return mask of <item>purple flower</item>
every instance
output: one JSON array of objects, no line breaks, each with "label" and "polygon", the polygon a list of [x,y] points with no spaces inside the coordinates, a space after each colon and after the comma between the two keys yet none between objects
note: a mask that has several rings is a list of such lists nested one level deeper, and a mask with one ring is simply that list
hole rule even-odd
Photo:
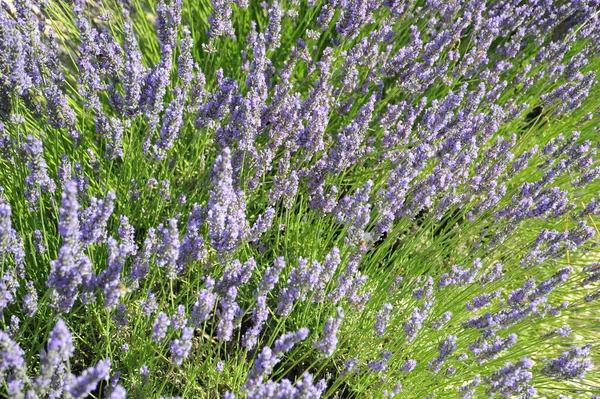
[{"label": "purple flower", "polygon": [[592,362],[587,359],[590,355],[591,345],[586,345],[582,347],[573,346],[570,350],[564,352],[557,358],[551,360],[542,368],[541,373],[548,376],[561,380],[580,379],[584,377],[588,369],[593,366]]},{"label": "purple flower", "polygon": [[262,383],[264,377],[272,373],[274,366],[280,361],[282,356],[291,349],[298,343],[306,339],[310,330],[306,328],[302,328],[296,332],[292,332],[283,334],[275,341],[274,348],[264,347],[259,354],[254,362],[253,366],[249,373],[244,389],[245,392],[252,392],[258,388]]},{"label": "purple flower", "polygon": [[158,226],[157,230],[161,239],[158,243],[156,251],[156,264],[165,270],[167,278],[171,280],[175,278],[181,272],[179,260],[181,243],[179,236],[179,231],[177,226],[178,218],[171,218],[166,226],[162,224]]},{"label": "purple flower", "polygon": [[439,344],[439,349],[440,355],[434,359],[428,364],[428,368],[436,374],[441,368],[444,362],[456,351],[457,347],[457,337],[453,335],[449,335],[444,341]]},{"label": "purple flower", "polygon": [[503,367],[489,376],[484,378],[487,387],[485,394],[491,396],[497,393],[505,397],[517,396],[528,399],[534,397],[537,390],[528,384],[534,375],[529,371],[533,366],[533,361],[528,358],[523,358],[515,364],[509,362]]},{"label": "purple flower", "polygon": [[440,331],[446,323],[450,321],[453,315],[453,313],[448,311],[449,312],[444,312],[440,317],[431,321],[430,326],[432,329]]},{"label": "purple flower", "polygon": [[177,339],[173,340],[169,343],[170,350],[172,355],[173,362],[177,365],[181,365],[184,359],[188,357],[192,347],[192,340],[194,333],[194,329],[191,327],[183,327],[182,332],[181,339]]},{"label": "purple flower", "polygon": [[52,306],[63,312],[68,312],[75,302],[78,296],[80,286],[90,289],[93,281],[93,273],[90,260],[83,252],[83,247],[80,240],[81,236],[78,215],[80,207],[77,200],[77,183],[71,180],[66,185],[62,195],[61,207],[59,211],[59,219],[58,230],[63,239],[63,243],[59,250],[58,259],[50,262],[51,270],[46,285],[52,289]]},{"label": "purple flower", "polygon": [[78,399],[84,398],[94,390],[100,381],[109,379],[111,361],[107,359],[105,360],[100,360],[96,366],[87,369],[70,384],[69,389],[69,394]]},{"label": "purple flower", "polygon": [[235,32],[231,21],[233,0],[212,0],[213,12],[209,15],[208,20],[210,27],[208,31],[208,34],[211,39],[223,36],[228,36],[235,37]]},{"label": "purple flower", "polygon": [[32,317],[37,312],[38,308],[38,296],[37,291],[34,286],[33,281],[29,280],[26,285],[26,293],[23,299],[23,311],[28,317]]},{"label": "purple flower", "polygon": [[17,343],[11,339],[11,337],[0,329],[0,375],[3,381],[6,385],[8,389],[7,393],[14,398],[23,397],[23,391],[25,387],[26,375],[25,353]]},{"label": "purple flower", "polygon": [[313,345],[318,348],[324,356],[329,357],[333,354],[337,346],[338,341],[337,334],[344,316],[343,308],[339,307],[336,310],[336,318],[331,317],[327,320],[322,334],[319,338]]},{"label": "purple flower", "polygon": [[184,305],[180,304],[177,308],[175,313],[171,318],[171,326],[175,329],[183,329],[186,325],[188,320],[186,316],[186,310]]},{"label": "purple flower", "polygon": [[140,301],[140,306],[146,316],[150,316],[158,310],[158,304],[154,293],[150,291],[148,291],[147,299]]},{"label": "purple flower", "polygon": [[16,277],[15,273],[13,269],[10,269],[5,272],[3,277],[0,281],[0,316],[2,316],[5,308],[9,305],[15,302],[16,298],[17,288],[19,287],[19,283]]},{"label": "purple flower", "polygon": [[379,353],[379,360],[369,360],[368,364],[368,368],[375,371],[380,373],[385,371],[388,367],[388,362],[392,355],[392,352],[388,351],[389,350],[385,350]]},{"label": "purple flower", "polygon": [[231,163],[231,152],[229,148],[225,148],[215,161],[213,169],[214,174],[213,181],[213,187],[211,191],[208,204],[207,217],[209,236],[212,246],[216,249],[219,254],[231,254],[245,239],[248,233],[248,223],[246,219],[246,206],[244,194],[241,190],[234,189],[233,182],[233,173]]},{"label": "purple flower", "polygon": [[120,282],[120,277],[122,269],[127,259],[129,251],[128,245],[118,244],[114,238],[110,237],[108,240],[108,263],[107,268],[100,273],[96,279],[95,284],[98,287],[103,289],[105,301],[105,306],[108,308],[113,308],[117,303],[121,295]]},{"label": "purple flower", "polygon": [[403,366],[402,364],[401,370],[406,373],[410,373],[416,367],[417,363],[418,362],[414,359],[409,359]]},{"label": "purple flower", "polygon": [[476,341],[469,344],[469,348],[473,353],[473,354],[480,364],[484,363],[491,359],[495,358],[499,353],[508,349],[516,344],[517,340],[517,334],[511,333],[507,338],[503,339],[497,336],[491,342],[483,338],[480,338]]},{"label": "purple flower", "polygon": [[173,90],[174,97],[163,115],[162,124],[160,131],[160,136],[153,148],[153,156],[155,159],[162,160],[166,158],[167,152],[173,148],[176,140],[178,138],[180,130],[183,125],[183,114],[185,102],[185,92],[179,87]]},{"label": "purple flower", "polygon": [[36,209],[39,196],[40,190],[49,193],[54,193],[56,186],[55,182],[48,175],[46,162],[43,156],[43,146],[42,141],[31,135],[27,135],[27,143],[22,146],[27,155],[27,166],[30,172],[30,174],[25,178],[26,194],[29,203],[30,209]]},{"label": "purple flower", "polygon": [[152,340],[158,343],[162,342],[166,336],[167,331],[170,324],[170,320],[167,315],[163,312],[159,312],[155,320],[152,335]]},{"label": "purple flower", "polygon": [[45,351],[40,354],[40,359],[41,363],[38,376],[33,379],[32,386],[37,393],[43,395],[49,390],[59,395],[62,391],[66,372],[65,365],[74,353],[73,340],[71,334],[63,320],[59,319],[50,334]]},{"label": "purple flower", "polygon": [[194,42],[191,37],[190,30],[188,26],[183,26],[183,37],[181,41],[181,50],[180,54],[178,58],[178,75],[182,82],[184,87],[189,87],[194,77],[193,68],[194,70],[194,61],[192,55],[192,51]]},{"label": "purple flower", "polygon": [[112,391],[108,399],[126,399],[126,391],[124,387],[120,385],[117,385]]},{"label": "purple flower", "polygon": [[32,237],[35,250],[40,254],[44,254],[46,250],[46,248],[44,242],[44,238],[41,231],[39,230],[35,230]]},{"label": "purple flower", "polygon": [[213,311],[217,297],[217,294],[213,292],[215,282],[210,278],[206,278],[205,283],[205,288],[198,293],[197,300],[194,304],[191,315],[192,324],[197,327],[200,323],[205,321],[209,318]]},{"label": "purple flower", "polygon": [[143,365],[142,365],[139,371],[139,373],[142,379],[142,382],[145,383],[147,382],[149,374],[149,369],[147,365],[145,364]]},{"label": "purple flower", "polygon": [[243,346],[251,350],[257,343],[258,337],[262,330],[264,325],[268,318],[269,314],[269,310],[267,304],[267,295],[275,286],[279,278],[281,272],[285,266],[285,261],[283,257],[278,257],[274,262],[274,267],[268,267],[263,274],[263,279],[259,282],[257,291],[255,295],[256,302],[256,306],[252,311],[252,320],[254,325],[246,331],[242,339]]},{"label": "purple flower", "polygon": [[390,320],[390,314],[393,309],[392,305],[389,303],[383,305],[383,309],[379,311],[377,316],[377,320],[374,328],[377,333],[380,337],[384,336],[387,326]]},{"label": "purple flower", "polygon": [[219,320],[216,331],[217,331],[217,338],[221,341],[228,341],[232,339],[233,330],[239,326],[240,319],[242,315],[242,310],[236,301],[238,291],[236,287],[232,286],[228,290],[224,298],[219,301],[219,308],[216,313]]},{"label": "purple flower", "polygon": [[181,244],[179,249],[178,268],[180,270],[185,270],[186,266],[195,261],[203,261],[207,256],[207,251],[204,243],[204,239],[199,232],[200,226],[203,221],[204,213],[204,209],[195,204],[193,210],[190,214],[187,225],[185,234],[181,241]]}]

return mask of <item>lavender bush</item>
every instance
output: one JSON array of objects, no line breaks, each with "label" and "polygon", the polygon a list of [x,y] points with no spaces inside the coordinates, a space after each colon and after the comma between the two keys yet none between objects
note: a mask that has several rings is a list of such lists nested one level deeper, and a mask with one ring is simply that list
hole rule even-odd
[{"label": "lavender bush", "polygon": [[303,398],[600,398],[600,336],[599,191],[600,0],[475,0],[280,0],[259,1],[117,0],[3,0],[0,15],[0,394],[1,398]]}]

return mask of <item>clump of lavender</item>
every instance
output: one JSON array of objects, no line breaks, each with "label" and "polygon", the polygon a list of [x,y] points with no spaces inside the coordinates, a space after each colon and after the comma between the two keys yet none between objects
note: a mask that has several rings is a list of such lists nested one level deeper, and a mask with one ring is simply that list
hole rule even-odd
[{"label": "clump of lavender", "polygon": [[370,397],[552,397],[566,391],[592,398],[600,394],[593,383],[600,378],[595,344],[600,296],[599,240],[598,79],[600,44],[598,1],[422,1],[295,0],[250,3],[246,0],[105,2],[14,0],[0,7],[0,319],[0,396],[19,398],[121,398],[151,393],[157,397],[299,398]]}]

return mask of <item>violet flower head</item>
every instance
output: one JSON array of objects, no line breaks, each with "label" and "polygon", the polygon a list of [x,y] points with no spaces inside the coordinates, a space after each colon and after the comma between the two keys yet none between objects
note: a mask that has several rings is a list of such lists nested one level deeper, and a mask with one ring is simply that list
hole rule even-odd
[{"label": "violet flower head", "polygon": [[25,387],[26,374],[25,353],[17,343],[4,331],[0,330],[0,379],[7,385],[9,397],[23,397],[23,391]]},{"label": "violet flower head", "polygon": [[39,230],[35,230],[32,237],[33,244],[36,251],[40,254],[44,254],[46,250],[46,248],[44,242],[44,238],[42,232]]},{"label": "violet flower head", "polygon": [[503,367],[484,379],[487,386],[486,395],[492,395],[499,394],[505,397],[518,396],[527,399],[533,398],[537,391],[529,383],[533,376],[530,371],[534,364],[532,360],[528,358],[523,358],[515,364],[509,362]]},{"label": "violet flower head", "polygon": [[22,146],[27,155],[28,160],[27,164],[30,174],[25,178],[26,194],[29,203],[30,209],[36,209],[40,191],[52,193],[56,190],[56,184],[49,176],[47,170],[47,165],[43,155],[43,146],[42,141],[31,135],[27,135],[27,142]]},{"label": "violet flower head", "polygon": [[37,312],[38,308],[38,296],[37,291],[33,283],[33,281],[29,280],[26,285],[26,293],[23,298],[23,311],[28,317],[32,317]]},{"label": "violet flower head", "polygon": [[217,299],[217,295],[214,291],[214,286],[215,282],[210,278],[206,278],[205,283],[205,287],[198,293],[197,300],[194,304],[191,315],[191,320],[193,325],[196,326],[205,321],[211,316]]},{"label": "violet flower head", "polygon": [[155,320],[152,335],[152,340],[158,343],[162,342],[166,336],[167,331],[170,324],[170,320],[167,315],[163,312],[159,312]]},{"label": "violet flower head", "polygon": [[69,394],[76,399],[83,399],[92,392],[100,381],[109,379],[110,368],[111,364],[110,360],[106,359],[107,360],[100,360],[96,366],[85,369],[80,376],[76,377],[73,383],[69,387]]},{"label": "violet flower head", "polygon": [[47,390],[62,392],[63,386],[63,380],[65,376],[65,364],[71,357],[75,350],[71,334],[63,320],[59,319],[51,332],[46,346],[46,350],[40,354],[40,359],[41,363],[38,376],[33,379],[32,385],[36,392],[41,393],[49,392]]},{"label": "violet flower head", "polygon": [[228,36],[235,37],[235,33],[231,19],[233,11],[232,8],[233,0],[212,0],[213,12],[209,15],[208,20],[210,27],[208,31],[209,38],[216,38],[222,36]]},{"label": "violet flower head", "polygon": [[324,327],[323,333],[319,338],[313,345],[318,348],[324,356],[329,357],[333,354],[337,346],[338,341],[337,334],[344,316],[343,308],[339,307],[336,310],[336,317],[330,317],[327,321]]},{"label": "violet flower head", "polygon": [[2,316],[5,308],[9,305],[15,302],[17,293],[17,289],[19,285],[14,269],[10,269],[5,272],[3,276],[0,280],[0,316]]},{"label": "violet flower head", "polygon": [[225,148],[215,161],[213,169],[213,185],[208,203],[207,217],[209,236],[212,245],[219,254],[223,255],[233,253],[238,246],[244,241],[248,233],[248,223],[246,219],[246,207],[245,198],[243,192],[234,188],[233,181],[233,172],[231,164],[231,152],[229,148]]},{"label": "violet flower head", "polygon": [[50,262],[51,270],[46,285],[52,289],[52,306],[63,312],[68,312],[78,297],[80,287],[91,289],[94,277],[90,260],[83,252],[83,246],[80,240],[81,236],[78,214],[80,208],[77,199],[77,183],[71,180],[66,185],[62,195],[61,207],[59,211],[59,217],[58,230],[63,239],[63,243],[59,250],[58,259]]},{"label": "violet flower head", "polygon": [[217,331],[217,338],[221,341],[229,341],[232,337],[234,329],[238,327],[243,312],[236,300],[238,292],[237,287],[233,286],[228,289],[226,294],[219,302],[219,308],[216,313],[219,320],[216,331]]},{"label": "violet flower head", "polygon": [[582,347],[573,346],[570,350],[564,352],[557,358],[551,360],[542,368],[541,373],[548,376],[561,380],[579,379],[584,377],[588,369],[594,365],[592,363],[588,358],[590,354],[591,345],[588,344]]},{"label": "violet flower head", "polygon": [[401,371],[405,373],[410,373],[416,367],[417,363],[418,362],[414,359],[410,359],[401,367]]},{"label": "violet flower head", "polygon": [[309,331],[307,328],[302,328],[295,332],[289,332],[282,335],[275,341],[274,348],[264,347],[259,354],[254,362],[253,366],[248,375],[246,383],[243,389],[246,392],[251,392],[257,388],[262,382],[265,377],[271,374],[275,365],[280,361],[282,356],[291,349],[298,343],[304,340],[308,337]]},{"label": "violet flower head", "polygon": [[376,323],[374,327],[375,330],[380,337],[384,337],[388,322],[390,321],[390,314],[393,309],[392,305],[390,303],[386,303],[383,307],[378,313]]},{"label": "violet flower head", "polygon": [[165,270],[167,278],[171,280],[177,277],[177,275],[181,272],[179,263],[178,262],[180,252],[181,242],[179,237],[178,222],[178,218],[173,218],[169,220],[167,225],[160,224],[157,229],[160,239],[156,253],[156,264]]},{"label": "violet flower head", "polygon": [[194,330],[192,327],[184,327],[182,330],[181,338],[179,339],[172,340],[169,345],[172,356],[173,362],[177,365],[181,365],[184,359],[188,357],[190,352],[192,348],[192,341]]}]

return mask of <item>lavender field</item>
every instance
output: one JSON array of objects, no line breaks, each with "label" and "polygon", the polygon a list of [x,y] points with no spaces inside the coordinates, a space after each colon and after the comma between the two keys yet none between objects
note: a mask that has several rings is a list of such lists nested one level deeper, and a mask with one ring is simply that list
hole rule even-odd
[{"label": "lavender field", "polygon": [[0,0],[0,398],[31,399],[142,399],[495,398],[600,399],[600,70],[600,0],[93,0]]}]

